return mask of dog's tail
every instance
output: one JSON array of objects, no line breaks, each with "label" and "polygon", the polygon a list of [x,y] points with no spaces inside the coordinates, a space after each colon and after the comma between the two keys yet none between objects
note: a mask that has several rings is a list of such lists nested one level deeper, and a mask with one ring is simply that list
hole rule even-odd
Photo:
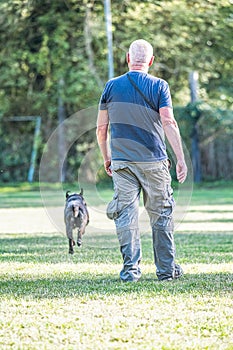
[{"label": "dog's tail", "polygon": [[79,206],[75,205],[73,205],[73,209],[74,217],[77,218],[79,214],[79,208],[80,210]]}]

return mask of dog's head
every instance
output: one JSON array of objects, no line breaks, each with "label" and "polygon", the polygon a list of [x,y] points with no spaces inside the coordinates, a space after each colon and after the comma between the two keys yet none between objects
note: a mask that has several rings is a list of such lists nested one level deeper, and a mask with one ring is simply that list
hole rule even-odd
[{"label": "dog's head", "polygon": [[66,190],[66,201],[68,202],[74,200],[80,200],[85,204],[86,204],[83,196],[83,189],[82,187],[80,193],[70,193],[72,192],[68,190],[67,192]]},{"label": "dog's head", "polygon": [[86,225],[88,224],[89,220],[89,215],[87,207],[87,204],[83,196],[83,190],[82,188],[80,193],[72,193],[69,191],[66,192],[65,214],[69,216],[71,212],[75,212],[76,209],[79,214],[80,210],[83,216],[84,215],[86,219]]}]

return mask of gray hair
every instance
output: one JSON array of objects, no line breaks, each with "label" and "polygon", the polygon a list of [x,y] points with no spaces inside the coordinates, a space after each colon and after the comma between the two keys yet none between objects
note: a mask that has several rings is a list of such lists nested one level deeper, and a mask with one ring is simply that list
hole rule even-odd
[{"label": "gray hair", "polygon": [[151,44],[145,40],[141,39],[140,39],[131,43],[129,50],[130,59],[132,63],[149,63],[149,62],[153,55],[153,48]]}]

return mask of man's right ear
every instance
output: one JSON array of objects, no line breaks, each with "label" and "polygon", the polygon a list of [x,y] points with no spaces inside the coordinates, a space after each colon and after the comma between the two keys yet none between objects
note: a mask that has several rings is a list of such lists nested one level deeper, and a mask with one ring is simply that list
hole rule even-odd
[{"label": "man's right ear", "polygon": [[130,63],[130,57],[129,52],[127,52],[126,57],[127,64],[128,63]]}]

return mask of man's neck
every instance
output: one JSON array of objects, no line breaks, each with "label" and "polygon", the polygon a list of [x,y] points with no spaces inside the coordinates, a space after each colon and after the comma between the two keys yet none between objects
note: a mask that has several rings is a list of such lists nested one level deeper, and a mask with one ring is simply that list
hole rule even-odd
[{"label": "man's neck", "polygon": [[145,65],[141,65],[133,64],[135,65],[130,65],[129,67],[129,71],[134,71],[146,73],[148,72],[148,67],[149,69],[148,65],[147,68]]}]

